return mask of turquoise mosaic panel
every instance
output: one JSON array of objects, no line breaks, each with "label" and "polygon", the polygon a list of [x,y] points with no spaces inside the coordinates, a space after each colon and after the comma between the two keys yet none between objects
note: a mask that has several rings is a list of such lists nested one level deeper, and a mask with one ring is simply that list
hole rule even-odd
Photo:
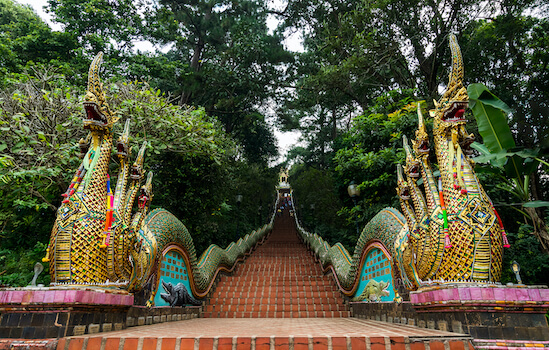
[{"label": "turquoise mosaic panel", "polygon": [[180,253],[174,250],[169,250],[163,257],[160,263],[159,277],[160,281],[158,286],[159,289],[155,296],[154,301],[154,306],[170,306],[167,302],[161,298],[161,294],[166,292],[162,286],[162,282],[171,283],[174,287],[181,282],[186,287],[188,292],[192,295],[192,292],[190,286],[187,268],[185,261]]},{"label": "turquoise mosaic panel", "polygon": [[[368,252],[368,253],[361,271],[359,284],[355,296],[354,300],[371,301],[393,301],[395,297],[390,262],[384,252],[378,248],[374,248]],[[381,286],[384,292],[380,293],[375,293],[376,296],[370,296],[372,292],[378,292]],[[369,284],[369,292],[365,290]]]}]

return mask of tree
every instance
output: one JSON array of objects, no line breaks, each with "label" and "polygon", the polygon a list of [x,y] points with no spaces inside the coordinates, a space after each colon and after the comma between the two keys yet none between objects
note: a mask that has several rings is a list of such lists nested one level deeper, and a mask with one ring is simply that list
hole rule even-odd
[{"label": "tree", "polygon": [[62,62],[67,64],[64,68],[67,72],[71,70],[69,63],[74,63],[75,56],[72,50],[76,49],[77,43],[71,34],[52,31],[28,6],[17,4],[10,0],[0,0],[0,87],[8,85],[12,81],[17,79],[16,74],[22,73],[25,67],[53,62],[58,64]]},{"label": "tree", "polygon": [[317,169],[311,166],[300,164],[292,167],[289,178],[292,186],[295,201],[294,206],[302,225],[307,228],[310,232],[314,232],[320,235],[327,241],[333,244],[340,242],[348,248],[354,246],[356,239],[353,241],[353,235],[349,235],[350,231],[344,219],[338,216],[338,212],[342,205],[341,201],[338,194],[333,172],[327,169]]},{"label": "tree", "polygon": [[519,15],[509,11],[490,20],[481,20],[464,33],[464,38],[462,46],[466,68],[465,74],[471,82],[482,83],[509,106],[512,111],[509,115],[509,125],[516,135],[522,135],[516,140],[518,145],[533,149],[540,146],[546,153],[549,149],[549,74],[547,70],[549,63],[549,39],[546,34],[549,30],[549,19]]},{"label": "tree", "polygon": [[159,43],[174,45],[171,54],[186,65],[186,69],[178,77],[180,88],[176,91],[181,93],[181,104],[203,105],[209,114],[216,116],[223,124],[228,132],[234,135],[243,145],[244,154],[253,162],[266,160],[276,155],[274,139],[260,107],[276,89],[283,68],[281,64],[291,61],[292,57],[282,48],[280,35],[268,34],[266,23],[266,10],[260,1],[233,2],[229,1],[193,1],[185,4],[178,1],[165,0],[160,2],[151,21],[149,35]]},{"label": "tree", "polygon": [[[410,140],[417,125],[417,104],[414,100],[413,91],[392,91],[377,98],[377,104],[368,109],[365,114],[355,118],[351,129],[345,134],[334,159],[337,184],[341,198],[345,198],[345,207],[341,209],[340,214],[351,222],[358,219],[361,228],[375,215],[382,209],[388,206],[398,207],[398,199],[395,192],[396,184],[396,164],[404,161],[404,155],[402,141],[402,136],[407,136]],[[358,208],[355,208],[346,192],[351,181],[357,183],[361,193],[358,203]]]},{"label": "tree", "polygon": [[55,0],[48,0],[48,11],[52,13],[56,21],[63,24],[65,33],[70,33],[76,37],[80,46],[90,55],[94,55],[100,51],[104,51],[108,56],[113,57],[130,53],[134,45],[134,41],[140,38],[141,31],[143,27],[143,20],[139,10],[143,10],[144,3],[140,1],[124,0],[92,0],[88,1],[68,0],[59,1]]},{"label": "tree", "polygon": [[[77,142],[86,135],[81,125],[82,107],[79,98],[84,92],[67,84],[63,77],[49,71],[38,75],[41,79],[27,76],[27,82],[18,84],[14,90],[1,90],[0,123],[3,137],[0,143],[0,156],[4,161],[0,163],[0,192],[3,198],[0,219],[4,247],[24,246],[47,240],[57,207],[79,163]],[[145,160],[149,168],[161,167],[164,159],[171,153],[179,155],[179,161],[202,164],[203,172],[215,177],[214,182],[222,184],[224,178],[216,168],[223,168],[234,153],[234,144],[215,121],[210,120],[203,110],[177,107],[173,105],[157,90],[152,89],[145,84],[120,83],[112,86],[109,92],[111,104],[123,119],[131,117],[135,141],[147,140],[149,144],[149,153]],[[162,195],[158,195],[155,205],[164,205]],[[117,123],[115,133],[121,132],[122,126]],[[155,182],[156,189],[164,190],[159,182]],[[201,173],[195,168],[189,168],[189,172]],[[216,202],[209,207],[218,206],[217,198],[210,198]],[[171,168],[170,177],[175,173]],[[182,177],[191,175],[183,173]]]},{"label": "tree", "polygon": [[[96,0],[84,3],[70,0],[50,1],[50,7],[59,22],[66,24],[66,30],[77,36],[88,52],[104,50],[111,61],[113,74],[120,74],[125,77],[142,76],[143,71],[151,71],[151,82],[175,95],[180,95],[180,105],[203,106],[208,114],[216,117],[230,134],[240,141],[243,153],[250,161],[263,163],[277,155],[273,134],[262,112],[269,95],[277,89],[278,79],[283,69],[281,65],[292,60],[292,56],[283,49],[280,36],[268,33],[266,22],[267,13],[262,2],[257,0],[249,0],[238,2],[222,0],[195,0],[188,2],[164,0],[150,4],[128,1]],[[137,39],[144,39],[172,48],[165,54],[131,54],[132,42]]]},{"label": "tree", "polygon": [[[275,13],[284,21],[281,30],[297,30],[303,33],[306,52],[298,57],[294,70],[298,78],[294,93],[289,94],[287,103],[279,114],[281,122],[289,128],[300,128],[317,143],[327,131],[317,127],[316,135],[310,134],[309,123],[300,122],[307,118],[313,118],[316,125],[322,125],[320,116],[328,115],[340,128],[349,125],[345,122],[374,104],[375,97],[394,89],[415,89],[419,98],[429,102],[438,97],[441,82],[446,81],[450,53],[447,44],[447,34],[456,33],[465,49],[465,57],[473,61],[479,50],[488,54],[480,56],[488,62],[477,69],[466,69],[467,79],[474,83],[492,74],[496,79],[500,62],[521,62],[521,57],[531,60],[524,71],[522,78],[509,80],[519,85],[530,80],[537,81],[528,84],[536,86],[536,91],[548,91],[545,85],[545,68],[546,42],[544,19],[538,22],[536,29],[521,21],[522,13],[537,7],[539,1],[500,1],[487,3],[474,0],[430,1],[417,0],[389,1],[300,0],[288,2],[286,8]],[[502,13],[501,23],[508,23],[506,29],[501,28],[500,32],[505,32],[508,39],[502,40],[501,44],[514,43],[502,49],[488,43],[470,40],[480,33],[479,38],[484,38],[483,29],[479,27],[480,18],[486,18],[487,23],[501,21],[497,15]],[[527,98],[525,93],[523,104],[533,104],[534,117],[538,117],[544,110],[545,92],[540,92],[533,98]],[[534,124],[541,131],[545,119],[541,116]],[[515,22],[521,34],[514,34]],[[487,74],[483,73],[491,64],[493,69]],[[519,48],[519,41],[525,45]],[[468,55],[469,47],[473,53]],[[530,75],[537,78],[527,79]],[[531,87],[529,93],[535,93]]]}]

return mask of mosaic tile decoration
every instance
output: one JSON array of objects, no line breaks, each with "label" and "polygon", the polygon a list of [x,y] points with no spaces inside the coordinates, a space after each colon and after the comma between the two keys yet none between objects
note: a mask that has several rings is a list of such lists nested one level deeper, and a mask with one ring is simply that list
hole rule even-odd
[{"label": "mosaic tile decoration", "polygon": [[179,283],[183,283],[189,293],[193,293],[189,281],[188,271],[183,256],[175,250],[169,250],[162,258],[160,262],[159,275],[159,284],[158,291],[154,299],[154,306],[171,306],[166,301],[161,298],[161,293],[165,293],[162,287],[162,282],[171,283],[175,286]]},{"label": "mosaic tile decoration", "polygon": [[382,250],[378,248],[373,248],[368,252],[363,266],[361,270],[359,283],[356,294],[357,300],[361,300],[368,301],[368,295],[361,296],[365,290],[369,282],[371,284],[388,283],[387,287],[382,289],[389,293],[386,295],[380,295],[378,301],[394,301],[395,295],[393,288],[393,285],[390,260],[388,258]]}]

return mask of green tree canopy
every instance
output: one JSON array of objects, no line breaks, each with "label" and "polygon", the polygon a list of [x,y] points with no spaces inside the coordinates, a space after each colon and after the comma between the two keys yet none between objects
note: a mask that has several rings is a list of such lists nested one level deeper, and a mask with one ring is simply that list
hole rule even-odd
[{"label": "green tree canopy", "polygon": [[[46,23],[28,6],[15,3],[11,0],[0,0],[0,87],[18,79],[13,73],[22,73],[26,65],[45,64],[52,62],[59,64],[67,64],[73,60],[75,56],[74,51],[77,47],[77,43],[71,34],[52,31]],[[67,65],[66,69],[71,69]]]},{"label": "green tree canopy", "polygon": [[[264,163],[278,155],[272,129],[265,119],[264,111],[270,96],[276,91],[284,69],[283,65],[292,61],[292,55],[283,49],[281,36],[269,33],[266,25],[267,11],[263,1],[251,0],[237,2],[221,0],[198,0],[187,2],[164,0],[150,4],[142,2],[97,0],[83,3],[76,0],[50,1],[50,8],[57,20],[65,25],[65,30],[75,35],[89,53],[104,50],[113,66],[113,73],[132,79],[150,77],[151,84],[180,97],[179,105],[203,106],[208,114],[216,117],[230,134],[240,142],[242,151],[249,161]],[[131,52],[134,42],[139,39],[148,40],[168,48],[168,53],[144,54],[135,54]]]}]

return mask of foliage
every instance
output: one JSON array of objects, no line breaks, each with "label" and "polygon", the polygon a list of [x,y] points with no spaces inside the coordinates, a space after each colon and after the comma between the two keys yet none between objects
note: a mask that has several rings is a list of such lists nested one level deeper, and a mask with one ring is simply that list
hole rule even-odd
[{"label": "foliage", "polygon": [[17,84],[14,89],[0,91],[0,126],[2,133],[0,144],[0,156],[10,161],[0,165],[0,193],[4,199],[1,204],[0,225],[3,247],[32,247],[38,241],[44,242],[49,235],[56,209],[60,201],[60,194],[64,192],[79,161],[75,154],[76,149],[74,142],[84,135],[79,119],[80,108],[78,98],[81,92],[65,84],[63,78],[51,69],[40,73],[36,77],[26,76],[26,82]]},{"label": "foliage", "polygon": [[510,266],[513,261],[517,261],[521,268],[520,273],[523,283],[529,285],[538,284],[547,284],[549,280],[546,272],[549,267],[549,256],[542,252],[540,245],[535,236],[531,234],[533,227],[527,224],[522,224],[517,233],[511,232],[507,233],[511,245],[511,249],[507,249],[504,255],[502,275],[502,283],[517,283],[514,273],[511,271]]},{"label": "foliage", "polygon": [[[385,207],[390,206],[399,206],[395,193],[396,183],[396,164],[404,162],[404,153],[402,147],[402,136],[406,135],[410,140],[417,125],[417,102],[411,102],[413,98],[412,91],[393,91],[378,98],[377,103],[363,115],[356,117],[350,130],[345,136],[341,143],[342,147],[338,150],[334,158],[340,196],[346,199],[347,206],[341,209],[340,214],[349,221],[358,219],[360,228],[364,226],[372,217]],[[358,208],[349,207],[350,200],[346,194],[346,187],[354,180],[361,192]]]},{"label": "foliage", "polygon": [[61,1],[49,0],[49,10],[57,21],[64,25],[64,32],[72,34],[78,41],[79,45],[93,54],[103,50],[110,55],[119,55],[129,52],[133,46],[133,40],[139,37],[139,31],[142,27],[142,20],[139,11],[144,3],[131,0],[119,0],[115,1],[103,0],[92,0],[88,1],[68,0]]},{"label": "foliage", "polygon": [[[403,162],[402,135],[410,137],[417,126],[417,103],[413,101],[413,90],[392,91],[377,98],[374,106],[370,107],[365,114],[355,117],[351,128],[336,141],[333,159],[326,168],[316,169],[314,163],[293,166],[290,179],[298,203],[304,205],[304,212],[297,215],[311,228],[313,216],[309,204],[315,204],[315,216],[317,231],[322,228],[321,235],[331,243],[342,242],[348,249],[352,250],[358,238],[355,227],[355,220],[361,229],[374,215],[386,206],[399,206],[395,193],[396,183],[396,163]],[[352,181],[357,183],[361,193],[356,206],[347,193],[347,187]]]},{"label": "foliage", "polygon": [[67,63],[71,62],[75,65],[75,51],[78,43],[70,33],[52,31],[28,6],[17,4],[10,0],[0,0],[0,88],[19,78],[17,74],[22,73],[26,67],[54,62],[63,65],[66,71],[73,71]]},{"label": "foliage", "polygon": [[[473,84],[468,87],[468,91],[472,104],[472,110],[477,122],[480,134],[483,138],[485,144],[475,146],[484,156],[476,158],[476,162],[489,160],[501,172],[503,184],[499,187],[513,194],[521,202],[522,212],[532,221],[534,228],[533,233],[539,240],[544,250],[549,253],[549,234],[543,219],[543,214],[536,209],[537,207],[548,206],[549,202],[538,201],[540,198],[533,198],[530,189],[530,177],[537,172],[540,162],[549,166],[546,162],[537,157],[537,151],[520,150],[516,148],[512,133],[507,125],[504,111],[510,110],[500,99],[495,96],[482,84]],[[538,199],[532,203],[531,199]]]},{"label": "foliage", "polygon": [[309,231],[314,232],[320,235],[327,241],[333,244],[340,242],[348,247],[353,247],[357,240],[349,239],[349,229],[344,221],[336,214],[342,205],[337,192],[333,173],[325,170],[321,170],[301,165],[296,165],[291,168],[289,176],[294,195],[295,201],[294,205],[298,216],[302,223]]},{"label": "foliage", "polygon": [[[36,262],[40,261],[44,254],[47,245],[38,241],[31,249],[27,248],[5,249],[0,249],[0,286],[26,286],[31,282],[34,276],[34,266]],[[47,285],[50,283],[50,277],[48,273],[49,267],[46,263],[43,271],[39,276],[36,283]]]},{"label": "foliage", "polygon": [[[249,161],[264,164],[277,155],[276,142],[270,125],[266,122],[262,107],[277,87],[279,78],[284,73],[281,65],[292,60],[292,56],[283,49],[280,36],[268,33],[266,22],[266,10],[262,1],[250,0],[238,2],[226,1],[194,1],[189,3],[167,0],[159,1],[152,4],[146,2],[97,0],[86,2],[66,0],[48,2],[58,21],[65,24],[65,30],[75,36],[83,46],[87,55],[101,50],[106,52],[110,73],[128,79],[146,79],[154,87],[176,95],[180,95],[179,104],[205,108],[208,115],[217,117],[227,132],[241,144],[240,150]],[[132,53],[134,42],[140,39],[149,40],[168,49],[167,54]]]},{"label": "foliage", "polygon": [[[277,14],[283,20],[282,29],[295,28],[303,33],[306,52],[299,56],[293,69],[297,77],[296,92],[288,97],[290,101],[281,109],[280,118],[289,128],[296,127],[303,114],[310,116],[316,113],[329,113],[342,124],[350,117],[366,110],[377,96],[395,89],[416,89],[420,97],[430,101],[438,96],[440,82],[446,80],[450,53],[447,43],[447,34],[461,32],[477,25],[476,19],[500,12],[501,8],[510,5],[501,1],[482,3],[476,0],[429,1],[419,0],[357,1],[333,0],[300,0],[289,2],[285,10]],[[529,6],[533,1],[521,2],[522,8]]]},{"label": "foliage", "polygon": [[549,63],[549,39],[546,34],[549,30],[549,18],[541,12],[537,17],[521,15],[520,10],[504,7],[501,14],[489,20],[480,20],[463,34],[462,47],[466,67],[465,74],[469,81],[482,83],[509,106],[512,112],[507,115],[513,133],[521,136],[516,138],[517,145],[532,149],[540,147],[543,153],[547,153],[549,145],[549,74],[546,69]]}]

